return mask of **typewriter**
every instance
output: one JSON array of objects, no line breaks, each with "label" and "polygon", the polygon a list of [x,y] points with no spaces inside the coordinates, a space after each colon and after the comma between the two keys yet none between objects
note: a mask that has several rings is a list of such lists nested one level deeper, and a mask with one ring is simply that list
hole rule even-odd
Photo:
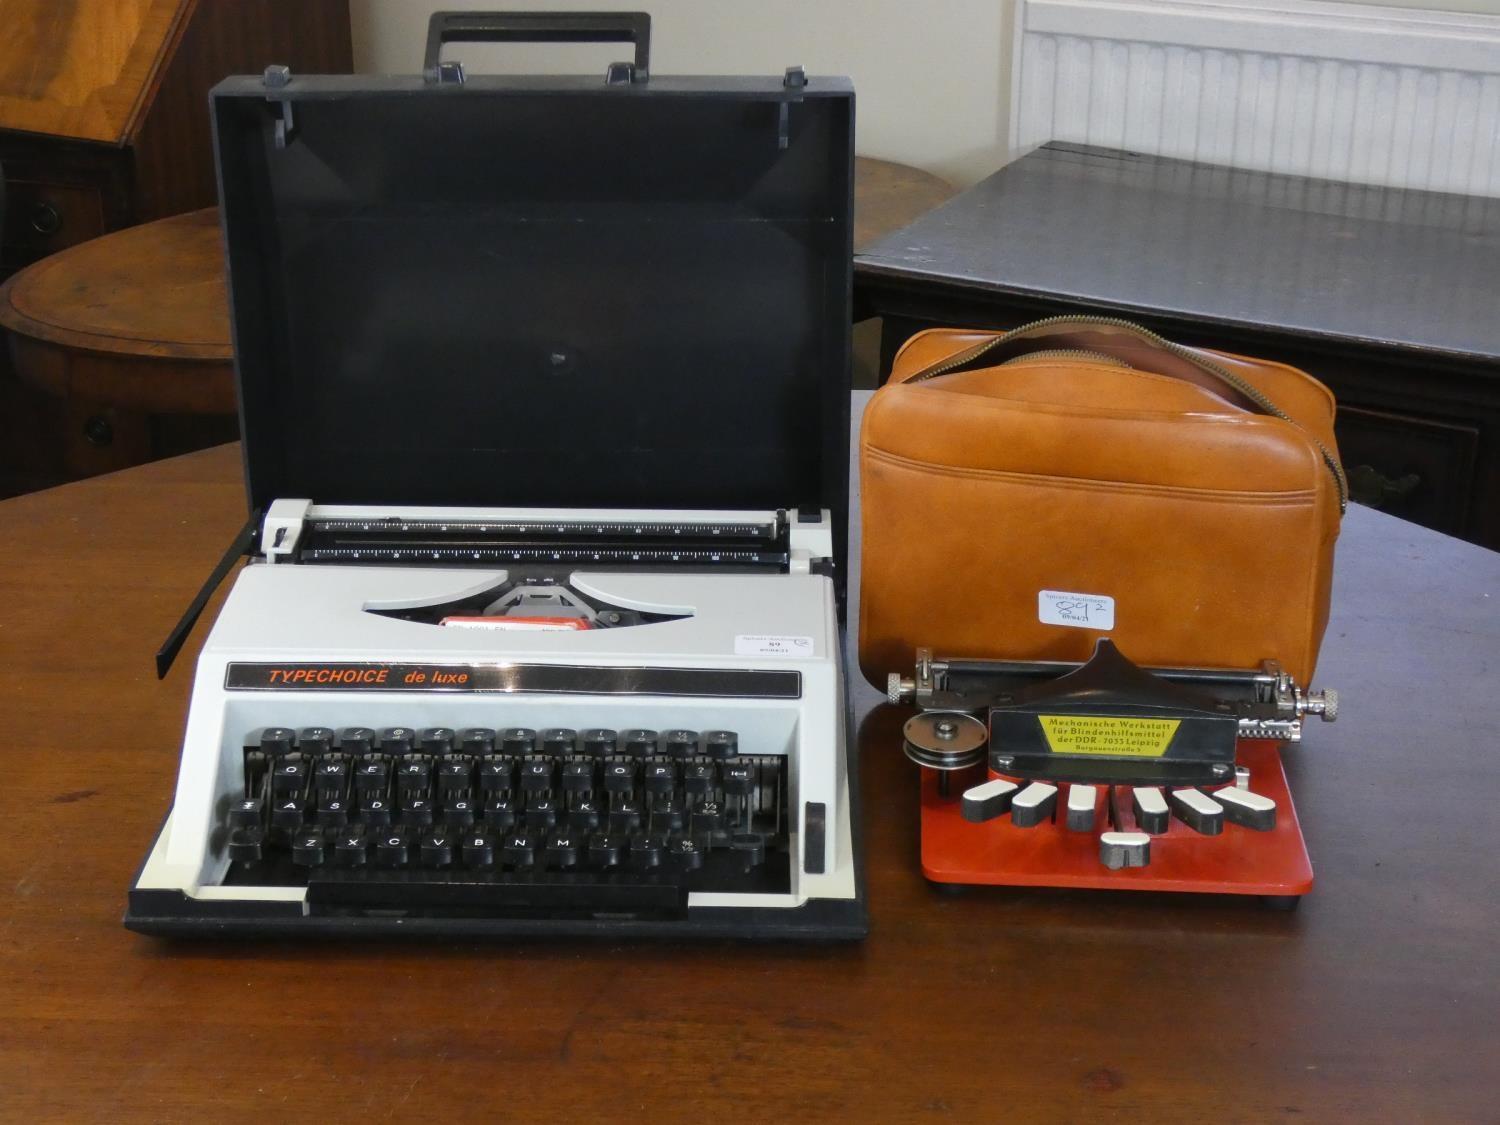
[{"label": "typewriter", "polygon": [[1138,667],[1107,638],[1100,638],[1089,661],[1073,663],[935,658],[930,650],[918,649],[913,674],[891,673],[888,700],[918,708],[902,729],[905,754],[921,768],[922,865],[927,878],[939,886],[994,885],[1171,891],[1254,895],[1275,908],[1293,909],[1312,886],[1312,869],[1280,758],[1280,747],[1300,742],[1305,718],[1337,719],[1336,691],[1307,692],[1271,660],[1249,670]]},{"label": "typewriter", "polygon": [[[126,925],[146,932],[691,935],[805,939],[856,938],[864,933],[841,646],[846,552],[852,94],[844,79],[664,79],[648,74],[646,17],[633,14],[438,14],[423,77],[267,75],[226,80],[213,95],[251,518],[238,549],[248,555],[198,659],[172,809],[130,892]],[[445,39],[631,39],[637,56],[598,78],[478,78],[437,57]]]}]

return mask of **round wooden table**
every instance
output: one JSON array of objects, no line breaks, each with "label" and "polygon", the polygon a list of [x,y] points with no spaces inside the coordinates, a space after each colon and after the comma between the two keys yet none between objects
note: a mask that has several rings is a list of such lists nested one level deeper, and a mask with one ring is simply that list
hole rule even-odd
[{"label": "round wooden table", "polygon": [[123,230],[74,246],[19,271],[0,288],[0,326],[7,331],[13,366],[19,378],[63,399],[66,418],[62,467],[71,476],[87,476],[152,459],[151,415],[233,415],[236,407],[223,261],[217,209],[209,208]]},{"label": "round wooden table", "polygon": [[[142,225],[79,244],[25,268],[0,287],[0,327],[7,329],[14,368],[23,380],[63,399],[66,417],[62,467],[71,477],[87,476],[145,462],[154,456],[151,419],[155,415],[234,415],[236,406],[222,249],[217,209],[210,208]],[[855,245],[863,247],[954,195],[952,185],[916,168],[860,157],[856,162]]]}]

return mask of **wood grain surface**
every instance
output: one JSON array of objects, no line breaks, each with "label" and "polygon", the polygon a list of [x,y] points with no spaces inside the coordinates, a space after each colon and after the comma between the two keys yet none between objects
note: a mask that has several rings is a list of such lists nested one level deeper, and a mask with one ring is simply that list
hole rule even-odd
[{"label": "wood grain surface", "polygon": [[197,3],[191,0],[3,0],[4,44],[0,51],[0,128],[112,143],[124,142],[132,132],[139,109],[148,101],[166,47]]},{"label": "wood grain surface", "polygon": [[[151,653],[243,517],[237,447],[228,446],[1,503],[0,706],[6,724],[0,885],[11,895],[0,929],[0,1115],[9,1120],[578,1120],[1041,1121],[1494,1120],[1499,1046],[1497,953],[1495,702],[1481,690],[1500,654],[1500,614],[1482,605],[1485,588],[1500,599],[1500,557],[1370,512],[1352,510],[1323,675],[1344,690],[1346,716],[1288,757],[1320,884],[1297,914],[1269,913],[1250,903],[1165,896],[983,891],[952,898],[929,889],[918,874],[914,774],[897,749],[902,714],[855,681],[872,935],[864,944],[832,948],[540,941],[509,945],[170,943],[130,934],[119,925],[126,888],[171,799],[196,640],[164,684],[152,679]],[[1427,676],[1441,676],[1465,709],[1440,727]]]}]

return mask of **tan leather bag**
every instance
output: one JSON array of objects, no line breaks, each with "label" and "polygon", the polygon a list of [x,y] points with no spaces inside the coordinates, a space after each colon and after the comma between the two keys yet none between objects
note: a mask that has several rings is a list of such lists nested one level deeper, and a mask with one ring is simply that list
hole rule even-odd
[{"label": "tan leather bag", "polygon": [[862,427],[860,662],[866,678],[880,687],[893,670],[909,674],[918,645],[940,656],[1082,661],[1100,636],[1109,635],[1132,660],[1145,666],[1253,667],[1274,658],[1304,686],[1311,678],[1327,621],[1334,547],[1348,493],[1333,434],[1335,400],[1323,384],[1287,365],[1179,346],[1124,321],[1059,316],[1006,333],[937,329],[915,335],[898,353],[889,380],[868,403]]}]

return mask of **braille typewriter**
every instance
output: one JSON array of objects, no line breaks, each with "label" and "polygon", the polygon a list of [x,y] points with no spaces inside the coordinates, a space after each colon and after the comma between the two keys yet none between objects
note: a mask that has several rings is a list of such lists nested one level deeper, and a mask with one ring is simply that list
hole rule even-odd
[{"label": "braille typewriter", "polygon": [[[847,498],[852,93],[844,79],[662,79],[648,74],[644,15],[437,15],[422,78],[266,76],[226,80],[213,95],[251,518],[223,569],[249,554],[199,656],[172,809],[131,890],[126,925],[152,933],[671,934],[813,939],[864,934],[841,649]],[[636,61],[612,65],[606,78],[476,78],[438,55],[446,39],[633,40]]]},{"label": "braille typewriter", "polygon": [[1105,637],[1085,663],[934,658],[930,650],[918,649],[914,675],[890,674],[889,701],[915,704],[918,712],[904,723],[904,750],[921,769],[922,865],[929,880],[948,887],[977,884],[1256,894],[1270,905],[1290,909],[1312,886],[1312,869],[1280,759],[1279,747],[1300,742],[1305,718],[1337,719],[1338,693],[1305,691],[1273,661],[1252,670],[1139,668]]}]

